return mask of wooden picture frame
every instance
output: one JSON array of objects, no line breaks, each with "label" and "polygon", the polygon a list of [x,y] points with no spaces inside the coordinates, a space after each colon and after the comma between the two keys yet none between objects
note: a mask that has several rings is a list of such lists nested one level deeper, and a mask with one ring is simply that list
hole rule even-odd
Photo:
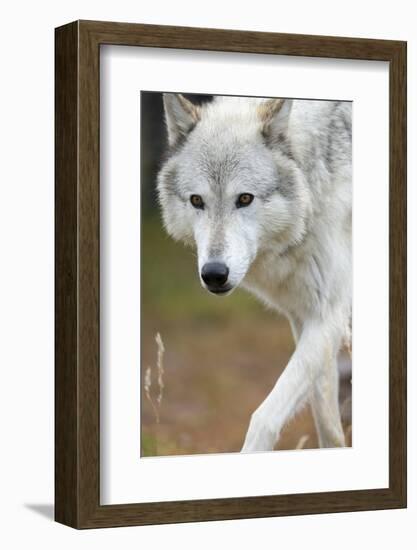
[{"label": "wooden picture frame", "polygon": [[[56,500],[55,521],[77,528],[89,528],[199,521],[398,508],[406,507],[406,42],[393,41],[162,26],[105,22],[77,21],[56,29],[56,278],[55,463]],[[99,71],[100,46],[105,44],[330,58],[384,61],[389,62],[390,99],[389,132],[389,199],[390,203],[389,224],[390,238],[389,261],[389,488],[318,493],[115,505],[101,505],[99,494],[100,399],[99,312]]]}]

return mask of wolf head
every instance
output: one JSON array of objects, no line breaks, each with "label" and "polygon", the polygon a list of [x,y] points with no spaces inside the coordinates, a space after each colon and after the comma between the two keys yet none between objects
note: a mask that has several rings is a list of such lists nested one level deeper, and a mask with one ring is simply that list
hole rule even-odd
[{"label": "wolf head", "polygon": [[305,214],[308,198],[302,174],[293,157],[289,125],[292,105],[291,100],[271,99],[257,99],[220,96],[202,106],[195,105],[179,94],[164,94],[163,98],[170,153],[158,176],[158,193],[166,230],[174,238],[196,247],[198,254],[198,270],[202,285],[214,294],[228,294],[243,281],[255,259],[268,252],[283,252],[302,238],[305,231]]}]

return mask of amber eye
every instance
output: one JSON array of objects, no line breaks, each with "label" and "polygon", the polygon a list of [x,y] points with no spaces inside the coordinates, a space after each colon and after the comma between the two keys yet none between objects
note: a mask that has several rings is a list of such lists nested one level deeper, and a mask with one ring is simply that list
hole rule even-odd
[{"label": "amber eye", "polygon": [[190,201],[192,205],[194,208],[203,209],[204,207],[204,203],[202,197],[199,195],[191,195],[190,197]]},{"label": "amber eye", "polygon": [[239,195],[236,205],[238,207],[245,207],[251,204],[254,198],[255,197],[251,194],[247,193],[242,193],[244,194]]}]

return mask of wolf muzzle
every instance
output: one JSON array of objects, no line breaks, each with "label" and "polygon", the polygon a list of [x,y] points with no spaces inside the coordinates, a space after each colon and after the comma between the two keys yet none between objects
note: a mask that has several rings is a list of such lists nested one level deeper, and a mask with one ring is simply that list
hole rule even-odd
[{"label": "wolf muzzle", "polygon": [[208,262],[203,265],[201,272],[201,277],[207,288],[211,292],[216,294],[220,294],[225,293],[231,290],[231,286],[227,284],[228,280],[229,273],[229,269],[224,263],[215,261],[213,262]]}]

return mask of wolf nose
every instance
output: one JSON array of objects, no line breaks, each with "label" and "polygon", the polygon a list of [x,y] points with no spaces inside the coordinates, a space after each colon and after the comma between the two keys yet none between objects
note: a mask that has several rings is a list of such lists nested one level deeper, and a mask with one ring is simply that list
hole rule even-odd
[{"label": "wolf nose", "polygon": [[227,282],[229,271],[228,267],[224,263],[218,262],[208,262],[202,266],[201,276],[205,284],[210,288],[217,289],[222,286]]}]

